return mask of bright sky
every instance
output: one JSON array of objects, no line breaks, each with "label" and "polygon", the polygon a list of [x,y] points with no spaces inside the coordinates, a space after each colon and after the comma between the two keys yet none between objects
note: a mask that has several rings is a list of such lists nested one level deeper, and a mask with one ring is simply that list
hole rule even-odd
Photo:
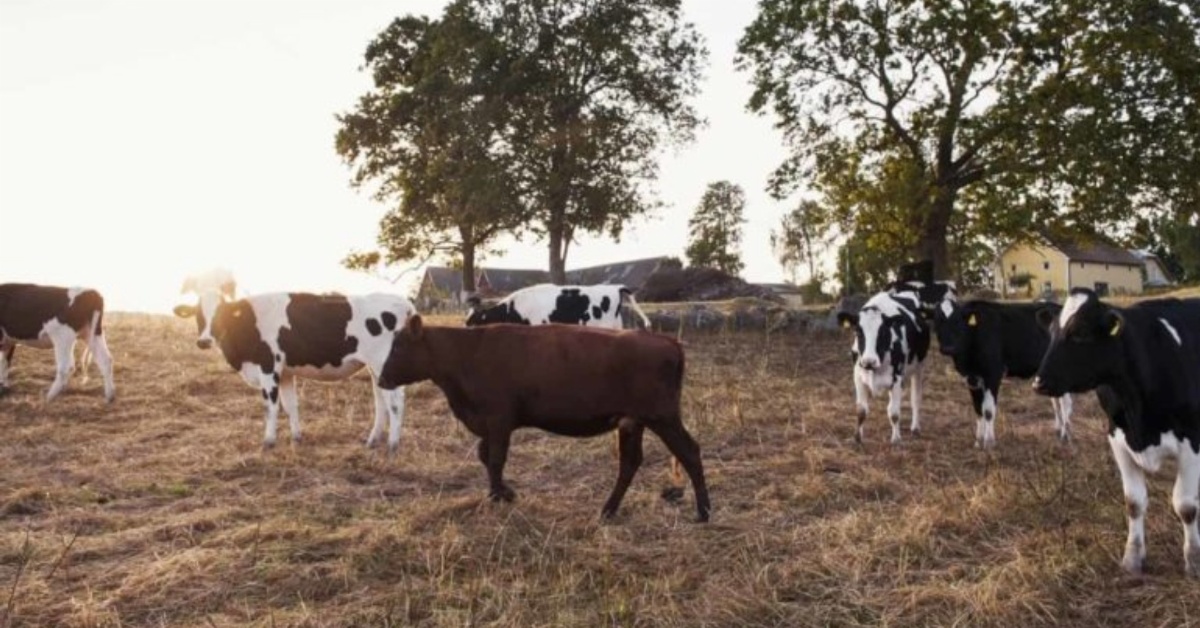
[{"label": "bright sky", "polygon": [[[371,85],[359,68],[366,45],[395,16],[406,12],[438,15],[446,0],[204,0],[0,0],[0,280],[97,287],[105,294],[109,309],[166,312],[179,301],[179,289],[186,274],[219,265],[232,269],[245,291],[292,290],[359,292],[396,289],[385,282],[339,267],[347,251],[374,247],[377,221],[387,208],[349,186],[350,172],[333,150],[336,113],[347,111]],[[659,255],[683,255],[687,220],[709,182],[725,178],[744,187],[748,200],[743,252],[747,280],[780,281],[784,273],[769,250],[768,236],[788,206],[771,200],[764,191],[768,174],[784,157],[781,137],[769,120],[745,111],[750,91],[747,75],[734,71],[735,43],[755,13],[755,3],[685,0],[685,15],[705,37],[711,54],[702,93],[695,103],[709,124],[687,148],[663,155],[657,193],[666,206],[654,216],[632,222],[619,244],[605,238],[586,238],[571,247],[567,268]],[[503,242],[504,254],[484,260],[486,266],[547,268],[544,243]],[[407,291],[417,271],[397,283]]]}]

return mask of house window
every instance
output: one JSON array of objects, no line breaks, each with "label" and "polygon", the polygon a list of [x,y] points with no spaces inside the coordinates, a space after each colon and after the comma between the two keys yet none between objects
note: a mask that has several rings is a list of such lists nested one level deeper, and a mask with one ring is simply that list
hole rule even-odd
[{"label": "house window", "polygon": [[1044,261],[1043,264],[1043,269],[1045,270],[1049,270],[1050,266],[1050,264],[1048,261]]},{"label": "house window", "polygon": [[1094,286],[1094,290],[1099,297],[1104,297],[1108,295],[1109,286],[1107,282],[1095,282]]}]

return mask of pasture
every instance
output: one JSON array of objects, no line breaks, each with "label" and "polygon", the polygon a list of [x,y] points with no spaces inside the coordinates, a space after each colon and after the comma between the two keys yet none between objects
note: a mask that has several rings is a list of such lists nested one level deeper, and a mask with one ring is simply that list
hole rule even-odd
[{"label": "pasture", "polygon": [[344,384],[299,383],[305,442],[292,447],[284,421],[275,451],[261,450],[262,400],[214,352],[195,349],[195,324],[164,316],[113,313],[105,317],[106,334],[116,361],[117,402],[106,407],[96,374],[49,405],[41,400],[54,371],[51,353],[18,347],[12,393],[0,400],[0,625],[23,626],[602,626],[1052,626],[1200,626],[1200,593],[1183,575],[1180,526],[1169,504],[1168,472],[1154,479],[1147,523],[1147,577],[1127,577],[1118,566],[1126,532],[1121,486],[1104,435],[1104,420],[1092,393],[1077,398],[1073,448],[1065,451],[1054,438],[1051,405],[1020,382],[1005,382],[994,452],[973,450],[974,420],[965,389],[943,357],[931,351],[921,439],[909,437],[906,393],[903,445],[887,445],[886,399],[873,399],[864,448],[855,446],[849,337],[840,333],[688,335],[684,422],[700,443],[713,502],[712,524],[695,525],[692,492],[678,505],[661,501],[670,462],[656,437],[645,438],[647,458],[614,521],[602,524],[597,514],[617,475],[611,437],[574,441],[529,430],[516,433],[506,472],[519,497],[513,505],[489,504],[473,438],[453,419],[439,390],[427,383],[410,387],[400,453],[394,460],[363,447],[374,407],[365,374]]}]

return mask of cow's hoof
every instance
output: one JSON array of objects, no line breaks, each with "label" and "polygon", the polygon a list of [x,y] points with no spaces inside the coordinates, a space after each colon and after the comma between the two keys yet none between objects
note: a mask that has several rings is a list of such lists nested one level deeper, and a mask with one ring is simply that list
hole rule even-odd
[{"label": "cow's hoof", "polygon": [[1193,548],[1185,555],[1185,572],[1187,576],[1194,578],[1200,578],[1200,548]]},{"label": "cow's hoof", "polygon": [[387,449],[387,453],[389,457],[394,457],[398,454],[399,450],[399,441],[394,443],[388,443]]},{"label": "cow's hoof", "polygon": [[500,489],[491,491],[488,496],[490,501],[495,502],[506,502],[510,503],[514,501],[516,494],[511,488],[504,484]]},{"label": "cow's hoof", "polygon": [[1127,552],[1122,560],[1122,569],[1131,575],[1138,576],[1143,575],[1143,557]]},{"label": "cow's hoof", "polygon": [[262,442],[262,448],[264,452],[273,450],[276,444],[275,440],[271,440]]},{"label": "cow's hoof", "polygon": [[364,446],[369,449],[374,449],[380,442],[378,436],[370,436],[364,441]]},{"label": "cow's hoof", "polygon": [[697,523],[708,523],[710,518],[709,512],[699,512],[695,521]]},{"label": "cow's hoof", "polygon": [[300,445],[303,441],[303,435],[295,435],[291,437],[291,441],[293,445]]},{"label": "cow's hoof", "polygon": [[9,394],[11,390],[8,386],[0,385],[0,397],[3,397]]},{"label": "cow's hoof", "polygon": [[668,502],[674,503],[680,501],[684,496],[684,490],[682,487],[674,486],[670,486],[663,489],[661,493],[661,498]]},{"label": "cow's hoof", "polygon": [[917,438],[921,437],[921,429],[918,427],[911,429],[911,433],[912,437]]},{"label": "cow's hoof", "polygon": [[859,445],[861,445],[863,441],[862,436],[863,436],[861,431],[856,431],[854,435],[854,442]]},{"label": "cow's hoof", "polygon": [[601,510],[601,520],[605,522],[612,521],[616,517],[617,511],[616,509],[610,509],[606,507]]}]

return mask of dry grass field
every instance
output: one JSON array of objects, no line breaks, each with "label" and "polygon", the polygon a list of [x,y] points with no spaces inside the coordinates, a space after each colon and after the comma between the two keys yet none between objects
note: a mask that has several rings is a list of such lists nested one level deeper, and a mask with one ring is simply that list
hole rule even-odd
[{"label": "dry grass field", "polygon": [[662,444],[647,433],[647,458],[615,522],[601,523],[597,514],[617,474],[611,438],[576,441],[527,430],[516,435],[506,473],[519,498],[512,506],[487,503],[485,475],[474,454],[474,440],[453,419],[440,392],[427,383],[410,388],[401,451],[394,460],[362,447],[373,413],[366,377],[341,385],[306,383],[300,389],[305,442],[292,447],[282,420],[279,448],[261,451],[261,398],[224,364],[218,353],[195,349],[193,325],[169,317],[116,313],[105,320],[117,367],[118,400],[104,405],[98,375],[48,405],[41,400],[53,372],[51,352],[18,348],[12,393],[0,399],[0,626],[67,626],[1169,626],[1200,625],[1200,585],[1183,577],[1180,527],[1171,509],[1166,474],[1153,482],[1147,527],[1149,576],[1133,579],[1119,570],[1126,528],[1120,483],[1104,437],[1104,420],[1091,394],[1077,401],[1074,448],[1064,451],[1054,439],[1050,404],[1014,382],[1003,390],[996,451],[972,449],[974,431],[967,393],[940,355],[931,358],[923,437],[889,447],[883,399],[873,403],[865,450],[854,446],[848,338],[839,334],[772,336],[752,333],[686,336],[688,365],[684,420],[701,444],[714,506],[712,524],[695,525],[691,491],[679,505],[658,499],[670,467]]}]

